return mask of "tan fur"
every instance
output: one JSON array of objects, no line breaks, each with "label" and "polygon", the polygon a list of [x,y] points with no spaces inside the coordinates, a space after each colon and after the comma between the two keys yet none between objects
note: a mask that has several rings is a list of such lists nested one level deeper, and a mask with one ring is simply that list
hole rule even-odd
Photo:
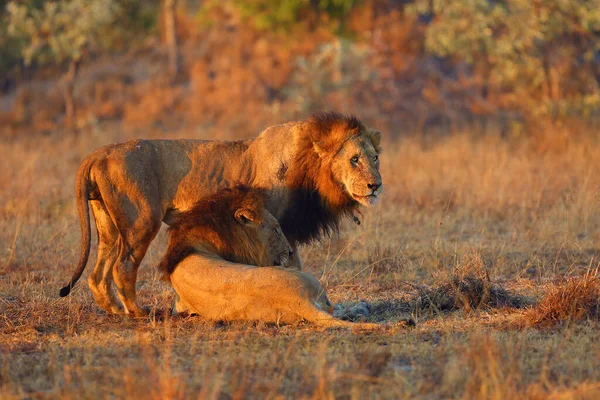
[{"label": "tan fur", "polygon": [[332,309],[331,304],[318,280],[306,272],[278,267],[258,267],[228,262],[209,251],[199,252],[182,260],[169,278],[179,297],[176,306],[177,313],[194,313],[212,321],[257,321],[278,324],[295,324],[302,321],[306,321],[322,327],[337,327],[371,329],[380,329],[381,325],[369,323],[353,323],[336,319],[331,315]]},{"label": "tan fur", "polygon": [[[189,140],[138,140],[107,146],[92,153],[81,163],[76,180],[77,203],[82,231],[82,252],[77,269],[70,283],[61,289],[61,296],[66,296],[83,272],[89,255],[90,231],[88,201],[92,209],[99,237],[98,260],[88,281],[96,302],[108,312],[143,316],[148,312],[137,304],[135,286],[138,267],[163,221],[169,224],[181,213],[191,209],[197,200],[221,189],[239,184],[266,190],[265,208],[279,220],[294,252],[289,266],[302,269],[297,246],[337,229],[340,217],[351,214],[358,206],[373,204],[382,188],[376,157],[379,151],[381,135],[378,131],[367,128],[356,118],[334,113],[321,113],[303,121],[270,127],[253,140],[232,142]],[[354,155],[361,157],[358,163],[349,163]],[[111,287],[113,279],[116,285],[118,301]]]}]

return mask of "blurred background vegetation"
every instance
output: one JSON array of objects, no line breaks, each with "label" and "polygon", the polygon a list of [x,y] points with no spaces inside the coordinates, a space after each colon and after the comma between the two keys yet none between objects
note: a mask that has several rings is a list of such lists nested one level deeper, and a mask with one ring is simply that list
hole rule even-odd
[{"label": "blurred background vegetation", "polygon": [[121,124],[132,131],[210,129],[249,137],[270,124],[301,117],[316,109],[334,109],[355,114],[387,131],[401,133],[449,132],[475,126],[482,132],[491,126],[508,136],[526,135],[547,125],[597,125],[600,102],[600,0],[474,0],[452,1],[430,0],[202,0],[58,0],[0,1],[0,134],[8,137],[28,133],[62,134],[73,129],[82,132],[108,124]]}]

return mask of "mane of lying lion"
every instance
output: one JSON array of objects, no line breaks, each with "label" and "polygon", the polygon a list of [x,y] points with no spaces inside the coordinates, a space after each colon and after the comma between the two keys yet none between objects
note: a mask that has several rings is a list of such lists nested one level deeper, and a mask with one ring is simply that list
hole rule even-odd
[{"label": "mane of lying lion", "polygon": [[262,221],[264,217],[264,190],[237,186],[238,187],[224,189],[212,195],[199,200],[190,210],[179,214],[168,230],[169,234],[169,242],[167,251],[159,267],[166,281],[170,275],[179,263],[191,254],[197,253],[199,242],[227,261],[245,264],[252,264],[258,259],[262,244],[255,237],[249,237],[247,230],[242,227],[234,217],[235,211],[241,208],[247,208],[253,210],[258,221]]},{"label": "mane of lying lion", "polygon": [[324,235],[328,235],[338,231],[340,221],[343,216],[350,216],[359,204],[347,194],[342,184],[337,182],[333,179],[329,165],[317,153],[314,148],[315,142],[330,155],[335,155],[347,140],[366,132],[366,128],[357,117],[344,115],[336,112],[323,112],[313,114],[303,123],[302,130],[295,156],[285,174],[286,185],[292,190],[292,194],[290,204],[280,221],[283,230],[289,237],[304,243],[319,239]]}]

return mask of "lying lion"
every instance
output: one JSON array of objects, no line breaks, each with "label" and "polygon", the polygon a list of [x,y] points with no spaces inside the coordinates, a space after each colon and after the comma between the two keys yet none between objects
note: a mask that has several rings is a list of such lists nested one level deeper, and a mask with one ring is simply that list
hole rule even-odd
[{"label": "lying lion", "polygon": [[[302,269],[297,245],[319,238],[337,228],[342,217],[349,216],[361,205],[368,206],[374,203],[383,189],[378,160],[380,150],[381,132],[367,127],[356,118],[336,113],[319,113],[306,120],[270,127],[253,140],[231,142],[195,140],[137,140],[107,146],[96,151],[84,159],[77,173],[76,182],[77,204],[82,234],[82,251],[77,268],[70,282],[60,290],[60,296],[67,296],[82,274],[89,257],[91,237],[88,203],[92,210],[98,234],[98,259],[88,282],[96,303],[110,313],[126,313],[142,317],[148,311],[137,304],[135,287],[138,268],[151,242],[164,222],[170,225],[177,215],[190,209],[198,199],[239,183],[249,187],[264,188],[266,195],[265,208],[280,221],[284,233],[294,250],[290,263],[291,268]],[[118,300],[112,288],[113,280],[117,288]]]},{"label": "lying lion", "polygon": [[[318,280],[308,273],[285,268],[291,248],[275,218],[265,209],[261,191],[237,188],[224,190],[199,202],[190,210],[178,216],[169,230],[168,250],[159,267],[164,274],[165,279],[170,281],[178,295],[176,313],[194,313],[212,321],[257,321],[280,324],[294,324],[301,321],[307,321],[322,327],[353,327],[376,329],[381,325],[366,323],[353,323],[336,319],[331,315],[333,308]],[[254,265],[281,265],[260,267]]]}]

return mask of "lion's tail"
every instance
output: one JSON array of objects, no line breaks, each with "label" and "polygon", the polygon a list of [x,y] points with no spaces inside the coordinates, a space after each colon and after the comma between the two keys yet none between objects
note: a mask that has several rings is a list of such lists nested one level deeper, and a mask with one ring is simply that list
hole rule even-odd
[{"label": "lion's tail", "polygon": [[81,253],[77,268],[70,282],[65,286],[60,289],[60,297],[65,297],[70,293],[72,288],[81,276],[87,263],[90,251],[90,239],[91,235],[90,228],[90,216],[88,204],[89,188],[89,178],[90,172],[93,162],[90,158],[86,158],[79,167],[76,179],[76,199],[80,224],[82,239]]},{"label": "lion's tail", "polygon": [[330,328],[353,328],[367,330],[377,330],[382,328],[382,325],[373,323],[352,322],[341,320],[335,318],[331,315],[324,311],[316,309],[315,307],[313,312],[310,312],[309,315],[302,315],[306,320],[318,326]]},{"label": "lion's tail", "polygon": [[329,327],[336,328],[334,327],[357,329],[368,330],[370,331],[382,329],[383,325],[378,324],[374,323],[356,322],[352,322],[334,319],[332,316],[330,320],[324,320],[316,323],[319,325],[325,327]]}]

